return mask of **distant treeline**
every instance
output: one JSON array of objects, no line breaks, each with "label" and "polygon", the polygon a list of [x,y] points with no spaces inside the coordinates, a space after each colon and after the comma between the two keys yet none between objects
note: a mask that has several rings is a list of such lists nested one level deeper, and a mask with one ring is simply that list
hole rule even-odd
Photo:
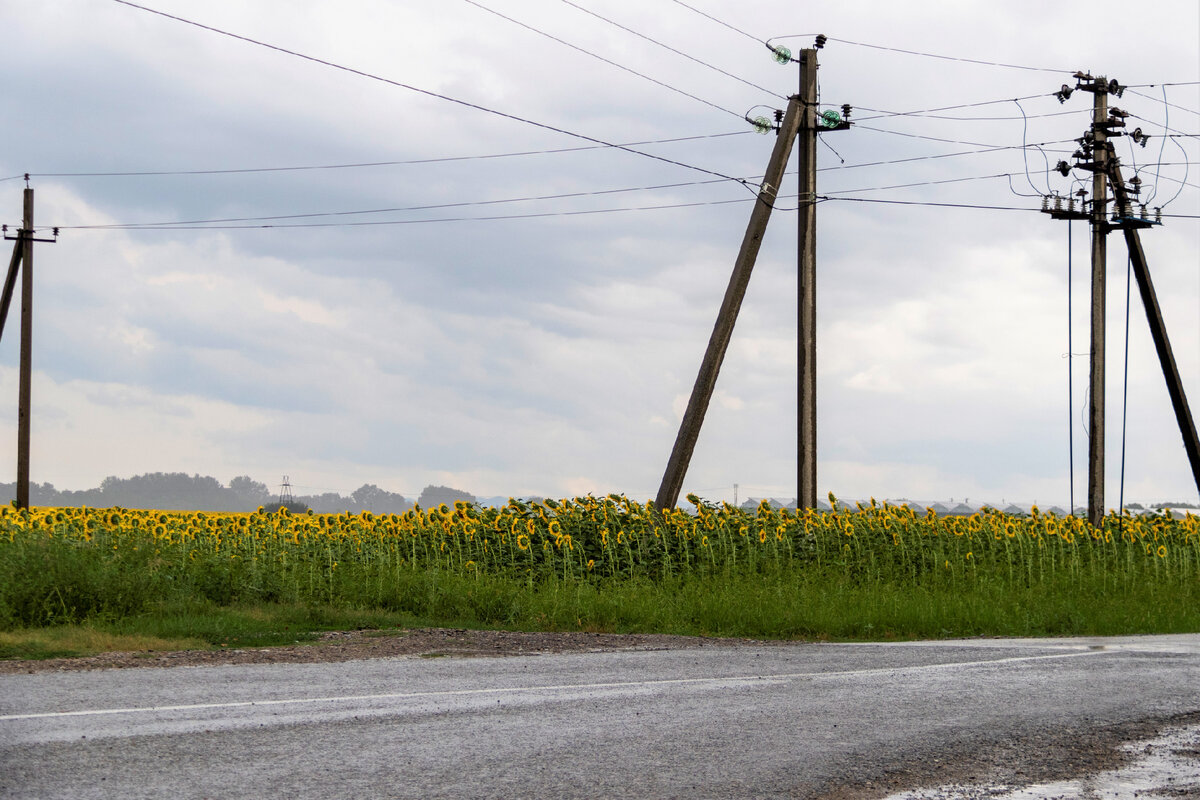
[{"label": "distant treeline", "polygon": [[[210,476],[155,472],[128,478],[106,477],[97,488],[82,490],[59,490],[49,483],[30,485],[30,504],[34,506],[53,506],[106,508],[116,506],[133,509],[188,510],[201,511],[255,511],[260,505],[270,509],[278,507],[280,498],[263,483],[246,476],[235,477],[226,486]],[[294,495],[289,506],[293,511],[312,510],[319,513],[339,513],[344,512],[401,513],[413,507],[413,501],[372,484],[364,484],[346,497],[333,491],[316,495]],[[451,504],[456,500],[475,501],[474,495],[451,487],[429,485],[415,501],[424,509],[443,503]],[[10,500],[16,497],[16,483],[0,483],[0,497]]]}]

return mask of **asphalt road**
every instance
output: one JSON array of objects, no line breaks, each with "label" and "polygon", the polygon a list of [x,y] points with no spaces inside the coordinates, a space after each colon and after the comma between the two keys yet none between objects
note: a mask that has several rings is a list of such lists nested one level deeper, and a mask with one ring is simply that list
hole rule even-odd
[{"label": "asphalt road", "polygon": [[878,797],[896,789],[956,780],[1030,782],[1100,768],[1116,740],[1142,737],[1165,721],[1200,720],[1200,635],[1070,640],[989,640],[891,645],[808,644],[484,658],[402,658],[325,664],[247,665],[0,675],[0,798],[281,797],[285,798],[456,797]]}]

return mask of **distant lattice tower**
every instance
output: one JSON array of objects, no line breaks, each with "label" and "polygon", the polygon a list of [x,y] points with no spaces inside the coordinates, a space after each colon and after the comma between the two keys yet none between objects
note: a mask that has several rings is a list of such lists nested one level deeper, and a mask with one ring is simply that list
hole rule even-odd
[{"label": "distant lattice tower", "polygon": [[288,476],[284,475],[282,480],[279,501],[280,505],[284,506],[292,504],[294,500],[292,492],[292,487]]}]

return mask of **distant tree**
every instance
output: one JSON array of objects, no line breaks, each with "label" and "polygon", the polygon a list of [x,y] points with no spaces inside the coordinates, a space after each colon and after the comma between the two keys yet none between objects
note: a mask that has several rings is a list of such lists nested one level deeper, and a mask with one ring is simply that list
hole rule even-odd
[{"label": "distant tree", "polygon": [[335,492],[328,492],[318,495],[297,496],[295,501],[307,504],[315,513],[330,514],[335,514],[354,510],[352,500]]},{"label": "distant tree", "polygon": [[229,490],[235,495],[238,510],[250,511],[270,501],[271,494],[266,484],[254,480],[248,476],[239,476],[232,479],[229,483]]},{"label": "distant tree", "polygon": [[110,476],[101,481],[100,492],[105,506],[122,506],[128,508],[177,510],[226,510],[235,506],[236,496],[213,477],[206,476],[156,472],[125,479]]},{"label": "distant tree", "polygon": [[416,502],[424,509],[432,508],[443,503],[451,505],[458,500],[470,503],[475,503],[475,497],[465,491],[448,487],[428,485],[424,488]]},{"label": "distant tree", "polygon": [[383,514],[402,513],[412,507],[412,503],[401,495],[384,490],[373,484],[365,484],[351,493],[351,498],[357,510]]}]

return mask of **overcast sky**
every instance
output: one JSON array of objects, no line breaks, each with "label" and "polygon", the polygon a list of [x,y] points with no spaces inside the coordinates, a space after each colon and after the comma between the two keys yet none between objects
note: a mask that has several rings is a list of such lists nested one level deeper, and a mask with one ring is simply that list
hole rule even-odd
[{"label": "overcast sky", "polygon": [[[762,39],[802,49],[822,32],[820,102],[853,105],[854,129],[821,135],[818,213],[818,487],[842,496],[1068,504],[1070,423],[1074,419],[1075,503],[1086,504],[1088,228],[1073,223],[1073,321],[1068,323],[1068,224],[1039,213],[1041,194],[1078,187],[1049,168],[1072,152],[1090,120],[1092,95],[1079,91],[1063,105],[1052,94],[1080,68],[1136,88],[1109,100],[1152,137],[1144,150],[1121,138],[1116,151],[1168,217],[1142,238],[1192,407],[1200,401],[1200,9],[1193,0],[1148,3],[840,2],[673,0],[144,0],[152,8],[374,76],[351,73],[107,0],[1,0],[7,32],[0,56],[8,111],[0,137],[0,179],[32,172],[38,233],[63,225],[58,243],[37,245],[32,480],[85,489],[107,476],[171,470],[277,482],[286,473],[298,492],[349,491],[367,481],[412,497],[431,482],[486,495],[655,494],[753,204],[749,183],[763,173],[774,139],[755,134],[743,119],[783,107],[798,83],[798,64],[775,64]],[[715,500],[796,494],[796,198],[787,196],[772,219],[684,488]],[[1195,488],[1135,288],[1130,337],[1125,501],[1196,500]],[[1109,236],[1108,507],[1119,501],[1126,258],[1120,235]],[[14,308],[0,350],[0,476],[15,473],[18,331]],[[0,221],[19,227],[24,181],[0,180]],[[76,227],[372,212],[131,230]],[[1073,409],[1068,401],[1068,329],[1073,330]],[[84,176],[77,174],[200,171],[189,175]]]}]

